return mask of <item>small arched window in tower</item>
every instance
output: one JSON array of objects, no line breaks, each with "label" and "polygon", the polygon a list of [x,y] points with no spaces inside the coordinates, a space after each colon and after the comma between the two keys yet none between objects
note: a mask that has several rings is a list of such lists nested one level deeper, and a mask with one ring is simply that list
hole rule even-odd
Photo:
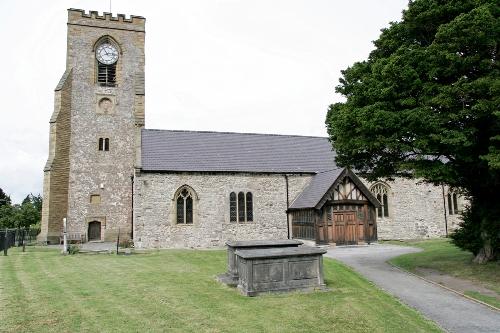
[{"label": "small arched window in tower", "polygon": [[183,187],[177,194],[176,203],[176,222],[179,224],[193,224],[193,195],[187,187]]},{"label": "small arched window in tower", "polygon": [[109,138],[99,138],[99,140],[98,147],[99,151],[109,151]]},{"label": "small arched window in tower", "polygon": [[371,191],[376,197],[379,202],[380,202],[381,206],[380,208],[377,208],[377,216],[380,218],[384,217],[388,217],[390,216],[389,211],[389,202],[388,198],[389,190],[388,186],[382,183],[377,183],[371,187]]},{"label": "small arched window in tower", "polygon": [[118,60],[119,54],[118,48],[116,43],[109,37],[104,37],[99,40],[95,49],[95,54],[97,65],[96,71],[97,77],[97,83],[102,86],[108,86],[108,87],[116,85],[116,65]]}]

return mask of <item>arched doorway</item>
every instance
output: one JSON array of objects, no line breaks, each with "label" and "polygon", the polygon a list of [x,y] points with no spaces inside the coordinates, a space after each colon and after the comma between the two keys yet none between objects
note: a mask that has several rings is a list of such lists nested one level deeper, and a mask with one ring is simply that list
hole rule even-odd
[{"label": "arched doorway", "polygon": [[97,221],[93,221],[88,223],[88,240],[91,241],[100,241],[101,239],[101,223]]}]

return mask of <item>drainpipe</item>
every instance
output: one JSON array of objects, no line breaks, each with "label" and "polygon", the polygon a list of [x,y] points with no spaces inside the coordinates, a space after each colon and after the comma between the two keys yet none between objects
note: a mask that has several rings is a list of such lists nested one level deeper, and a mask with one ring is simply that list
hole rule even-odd
[{"label": "drainpipe", "polygon": [[288,211],[289,207],[289,190],[288,175],[286,174],[284,174],[286,186],[286,203],[287,211],[286,209],[287,225],[287,238],[290,239],[290,232],[289,213]]},{"label": "drainpipe", "polygon": [[448,230],[447,215],[446,204],[446,200],[444,186],[442,183],[442,188],[443,206],[444,210],[445,228],[445,236],[448,237]]},{"label": "drainpipe", "polygon": [[131,197],[131,230],[130,237],[132,241],[134,237],[134,175],[131,175]]}]

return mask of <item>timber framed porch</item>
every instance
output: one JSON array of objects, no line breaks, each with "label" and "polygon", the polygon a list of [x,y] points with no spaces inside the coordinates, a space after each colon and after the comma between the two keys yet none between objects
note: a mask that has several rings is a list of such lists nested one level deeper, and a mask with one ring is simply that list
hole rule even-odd
[{"label": "timber framed porch", "polygon": [[[317,191],[318,186],[322,186],[327,189],[321,196],[308,204],[301,204],[300,196],[288,210],[291,221],[293,238],[312,240],[319,244],[331,244],[344,245],[369,243],[377,240],[376,208],[380,207],[380,203],[352,171],[345,169],[335,174],[330,178],[319,179],[325,184],[314,184],[314,180],[304,192],[311,191]],[[311,190],[311,185],[316,187]]]}]

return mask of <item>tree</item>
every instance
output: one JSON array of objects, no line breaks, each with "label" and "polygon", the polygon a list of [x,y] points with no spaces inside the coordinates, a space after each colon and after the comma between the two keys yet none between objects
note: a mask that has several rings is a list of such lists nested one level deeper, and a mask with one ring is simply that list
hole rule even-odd
[{"label": "tree", "polygon": [[6,205],[10,205],[11,203],[11,201],[10,196],[6,195],[2,189],[0,187],[0,207]]},{"label": "tree", "polygon": [[411,0],[400,22],[392,23],[381,34],[367,60],[356,63],[342,72],[342,77],[336,91],[346,97],[346,101],[329,106],[326,122],[330,139],[337,153],[337,164],[356,168],[369,179],[401,177],[419,178],[436,185],[446,184],[462,191],[471,201],[463,217],[462,230],[453,235],[454,243],[476,254],[475,262],[491,261],[499,255],[500,219],[500,89],[498,58],[498,44],[500,27],[498,2],[491,0]]},{"label": "tree", "polygon": [[36,195],[36,196],[31,193],[29,195],[28,194],[24,200],[23,199],[22,205],[26,204],[27,203],[31,203],[41,214],[42,208],[42,197],[40,194]]},{"label": "tree", "polygon": [[21,205],[16,204],[12,205],[9,197],[0,188],[0,200],[4,197],[5,204],[0,204],[0,228],[26,228],[38,223],[41,219],[42,201],[42,196],[30,194],[23,200]]}]

